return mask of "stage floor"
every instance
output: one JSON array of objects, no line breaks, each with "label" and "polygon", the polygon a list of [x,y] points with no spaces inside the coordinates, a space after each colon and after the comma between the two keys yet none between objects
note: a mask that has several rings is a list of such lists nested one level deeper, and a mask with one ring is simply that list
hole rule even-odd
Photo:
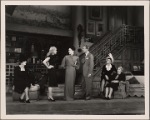
[{"label": "stage floor", "polygon": [[30,114],[28,115],[36,114],[45,115],[43,114],[50,115],[144,115],[145,113],[145,98],[133,97],[129,97],[125,99],[116,99],[106,100],[99,98],[95,98],[87,101],[80,99],[81,100],[67,101],[61,100],[57,100],[54,102],[48,102],[47,100],[31,101],[32,102],[28,104],[26,103],[20,103],[17,101],[12,101],[12,97],[11,96],[7,96],[6,103],[6,113],[7,115],[11,115]]}]

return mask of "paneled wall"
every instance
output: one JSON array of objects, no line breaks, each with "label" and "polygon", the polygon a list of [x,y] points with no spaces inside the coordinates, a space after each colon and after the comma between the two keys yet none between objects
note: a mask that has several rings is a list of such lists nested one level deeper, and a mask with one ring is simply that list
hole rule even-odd
[{"label": "paneled wall", "polygon": [[127,48],[122,52],[118,58],[115,58],[115,63],[116,67],[121,65],[123,66],[125,71],[140,71],[144,72],[144,62],[143,64],[144,58],[144,47],[140,46],[135,46],[137,47],[133,46],[127,46],[129,47],[125,47]]},{"label": "paneled wall", "polygon": [[99,36],[100,36],[106,32],[107,30],[107,18],[108,20],[107,15],[107,7],[101,6],[87,6],[86,9],[86,37]]},{"label": "paneled wall", "polygon": [[119,6],[110,6],[112,7],[107,7],[108,11],[108,22],[109,30],[114,30],[118,28],[123,24],[127,24],[127,10],[128,8],[127,7]]},{"label": "paneled wall", "polygon": [[128,6],[127,13],[127,23],[128,25],[132,25],[140,27],[144,27],[144,6]]}]

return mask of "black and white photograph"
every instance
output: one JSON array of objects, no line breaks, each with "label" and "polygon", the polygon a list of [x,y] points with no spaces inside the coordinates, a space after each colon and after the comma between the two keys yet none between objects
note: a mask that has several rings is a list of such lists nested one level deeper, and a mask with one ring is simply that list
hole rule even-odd
[{"label": "black and white photograph", "polygon": [[149,118],[149,31],[149,1],[63,1],[2,1],[1,4],[1,118],[4,119],[88,119],[137,119],[145,120]]}]

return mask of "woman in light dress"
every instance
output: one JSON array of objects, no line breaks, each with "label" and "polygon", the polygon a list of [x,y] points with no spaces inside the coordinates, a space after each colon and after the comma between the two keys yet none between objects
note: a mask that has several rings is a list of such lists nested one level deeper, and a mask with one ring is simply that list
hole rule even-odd
[{"label": "woman in light dress", "polygon": [[65,69],[65,91],[64,89],[65,100],[70,101],[70,100],[74,100],[75,86],[76,73],[76,69],[79,69],[79,57],[75,55],[75,47],[73,46],[71,47],[69,47],[68,51],[69,55],[67,55],[63,58],[61,66],[62,67]]}]

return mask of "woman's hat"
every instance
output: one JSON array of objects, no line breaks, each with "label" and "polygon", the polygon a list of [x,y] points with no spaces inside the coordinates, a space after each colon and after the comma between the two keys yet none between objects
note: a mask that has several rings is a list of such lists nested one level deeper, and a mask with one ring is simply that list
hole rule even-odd
[{"label": "woman's hat", "polygon": [[71,48],[74,52],[76,50],[74,46],[70,46],[69,48]]},{"label": "woman's hat", "polygon": [[19,62],[27,61],[27,57],[25,55],[21,54],[20,54],[19,58]]}]

